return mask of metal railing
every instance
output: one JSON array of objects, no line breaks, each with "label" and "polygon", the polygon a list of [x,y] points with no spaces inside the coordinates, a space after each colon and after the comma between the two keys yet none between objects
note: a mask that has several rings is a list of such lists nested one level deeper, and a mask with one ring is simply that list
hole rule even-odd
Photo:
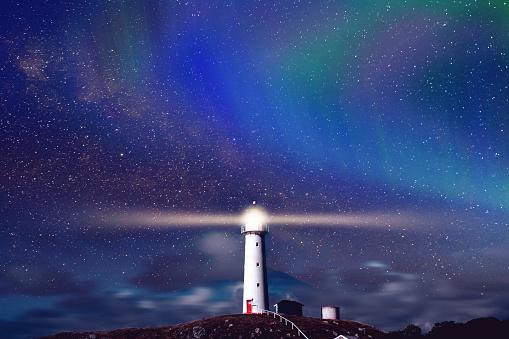
[{"label": "metal railing", "polygon": [[288,322],[290,324],[292,329],[296,329],[297,331],[298,336],[301,336],[301,334],[304,338],[309,339],[299,327],[294,323],[293,322],[277,313],[271,311],[265,310],[260,310],[260,313],[265,314],[269,316],[273,316],[274,320],[277,317],[279,317],[280,322],[283,322],[284,321],[286,326],[288,326]]}]

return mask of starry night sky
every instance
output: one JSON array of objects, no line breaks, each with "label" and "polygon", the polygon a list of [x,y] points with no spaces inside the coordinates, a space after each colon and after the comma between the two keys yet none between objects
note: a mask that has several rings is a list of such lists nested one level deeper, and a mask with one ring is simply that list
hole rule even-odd
[{"label": "starry night sky", "polygon": [[100,215],[114,210],[213,213],[239,213],[254,200],[272,213],[411,213],[419,219],[419,227],[272,227],[267,239],[270,303],[289,297],[305,303],[304,314],[318,317],[321,304],[340,305],[344,317],[388,329],[400,328],[412,322],[429,329],[435,321],[464,320],[482,316],[509,317],[509,2],[501,1],[285,1],[274,3],[267,1],[5,1],[0,8],[0,332],[13,338],[54,333],[58,331],[165,325],[216,315],[242,312],[243,239],[239,227],[126,228],[121,225],[105,226]]}]

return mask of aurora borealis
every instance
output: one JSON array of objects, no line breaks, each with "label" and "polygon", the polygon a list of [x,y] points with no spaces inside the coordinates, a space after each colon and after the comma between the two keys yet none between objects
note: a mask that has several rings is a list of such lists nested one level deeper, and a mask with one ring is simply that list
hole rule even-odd
[{"label": "aurora borealis", "polygon": [[269,298],[271,305],[284,297],[302,301],[305,315],[317,316],[323,303],[340,305],[342,316],[386,329],[400,328],[412,322],[428,330],[436,321],[465,320],[482,316],[509,317],[509,54],[509,4],[504,1],[237,1],[2,1],[0,12],[0,336],[23,338],[69,330],[167,325],[241,310],[243,241],[239,228],[214,225],[209,227],[129,228],[122,224],[105,226],[103,216],[112,213],[201,213],[207,215],[235,215],[255,201],[272,214],[413,216],[409,225],[368,228],[353,224],[343,227],[271,227],[268,237]]}]

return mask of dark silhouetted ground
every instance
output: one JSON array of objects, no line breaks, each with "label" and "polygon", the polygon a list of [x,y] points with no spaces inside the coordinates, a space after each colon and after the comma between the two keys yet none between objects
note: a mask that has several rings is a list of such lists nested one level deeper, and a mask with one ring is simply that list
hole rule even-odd
[{"label": "dark silhouetted ground", "polygon": [[392,332],[386,335],[385,339],[453,339],[457,338],[466,339],[505,339],[509,338],[509,320],[501,321],[495,318],[479,318],[463,323],[457,323],[452,321],[448,321],[437,323],[435,325],[426,335],[422,335],[420,328],[414,325],[410,325],[401,331]]},{"label": "dark silhouetted ground", "polygon": [[[269,339],[282,338],[303,338],[297,336],[297,331],[281,322],[266,315],[239,315],[222,316],[200,320],[168,327],[144,329],[142,328],[122,329],[101,332],[97,331],[76,333],[72,332],[66,332],[43,338],[50,339],[101,339],[168,338],[196,338],[200,339],[211,338],[265,338]],[[371,339],[382,338],[384,333],[370,326],[351,321],[341,321],[323,320],[315,318],[292,316],[286,317],[294,322],[311,339],[317,339],[322,338],[331,339],[341,334],[355,336],[360,339]]]},{"label": "dark silhouetted ground", "polygon": [[[199,320],[169,327],[117,329],[112,331],[66,332],[43,338],[50,339],[94,339],[183,338],[203,339],[208,338],[216,339],[225,338],[264,338],[268,339],[283,338],[303,338],[297,336],[297,331],[281,322],[266,315],[228,315]],[[430,332],[424,335],[419,327],[411,325],[400,331],[395,331],[387,334],[370,326],[351,321],[343,321],[323,320],[316,318],[293,316],[286,316],[292,321],[311,339],[332,339],[341,334],[349,337],[361,339],[482,339],[509,339],[509,320],[501,321],[495,318],[478,318],[465,323],[458,323],[450,321],[436,323]]]}]

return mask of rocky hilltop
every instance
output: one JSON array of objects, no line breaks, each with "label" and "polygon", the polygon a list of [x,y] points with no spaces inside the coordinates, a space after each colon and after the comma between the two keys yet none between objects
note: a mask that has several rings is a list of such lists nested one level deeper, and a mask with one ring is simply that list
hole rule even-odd
[{"label": "rocky hilltop", "polygon": [[[290,325],[265,315],[243,315],[239,314],[222,316],[194,321],[169,327],[149,328],[131,328],[108,331],[72,332],[66,332],[42,338],[40,339],[101,339],[178,338],[200,339],[211,338],[265,338],[269,339],[282,338],[302,338]],[[478,339],[482,338],[499,339],[509,338],[509,319],[501,321],[495,318],[477,318],[464,323],[459,323],[451,321],[438,322],[427,334],[423,334],[420,328],[412,324],[402,330],[385,333],[373,327],[352,321],[336,320],[325,320],[307,317],[286,316],[304,332],[309,339],[332,339],[342,335],[350,339],[451,339],[455,338],[468,339]]]},{"label": "rocky hilltop", "polygon": [[[75,332],[66,332],[46,337],[45,339],[97,339],[172,338],[190,338],[194,339],[217,338],[264,338],[268,339],[293,338],[302,338],[290,325],[266,315],[247,315],[239,314],[237,315],[228,315],[194,321],[169,327],[151,328],[132,328],[109,331]],[[375,339],[384,337],[384,333],[370,326],[353,321],[335,320],[324,320],[316,318],[293,316],[286,317],[293,322],[311,339],[331,339],[341,335],[362,339]]]}]

